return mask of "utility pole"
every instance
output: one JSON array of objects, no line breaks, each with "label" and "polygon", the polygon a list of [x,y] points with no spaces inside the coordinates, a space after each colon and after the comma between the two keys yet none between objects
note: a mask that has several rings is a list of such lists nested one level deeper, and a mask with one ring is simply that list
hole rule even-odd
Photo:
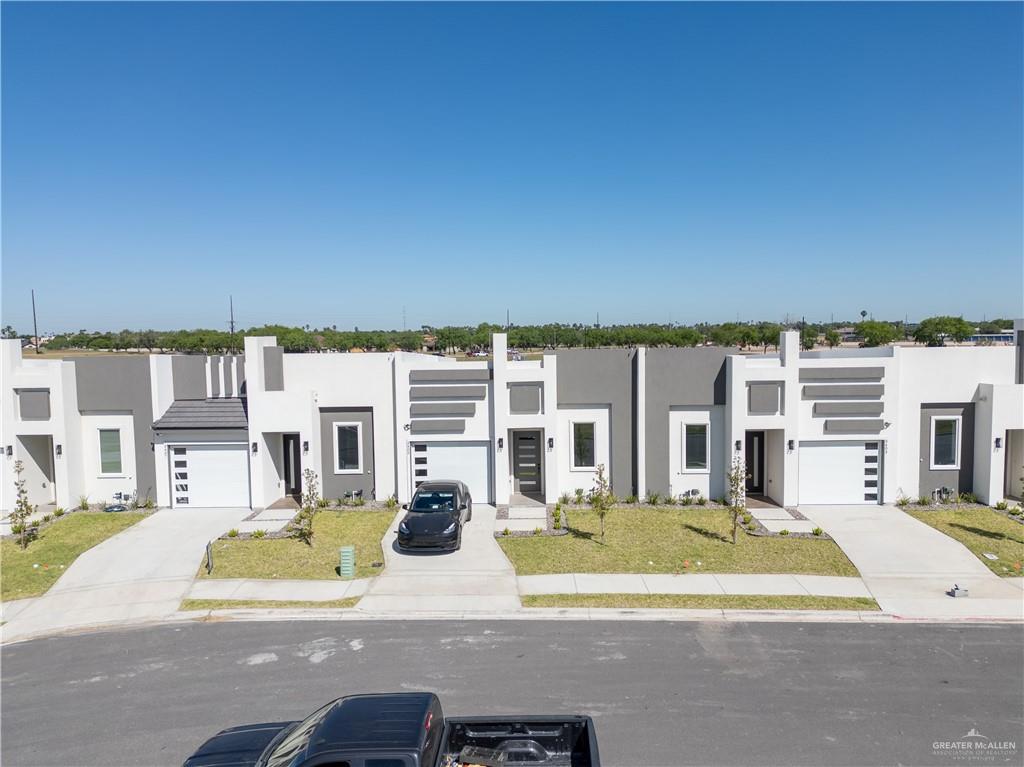
[{"label": "utility pole", "polygon": [[34,332],[35,350],[36,354],[40,354],[38,329],[36,313],[36,309],[34,293],[34,289],[31,289],[32,304],[33,320]]},{"label": "utility pole", "polygon": [[510,311],[508,308],[506,311],[506,324],[505,328],[506,332],[508,332],[510,328]]},{"label": "utility pole", "polygon": [[236,350],[235,337],[235,322],[233,312],[233,296],[229,295],[229,323],[230,335],[232,350]]},{"label": "utility pole", "polygon": [[402,318],[403,332],[407,330],[406,315],[406,308],[403,304],[402,313]]}]

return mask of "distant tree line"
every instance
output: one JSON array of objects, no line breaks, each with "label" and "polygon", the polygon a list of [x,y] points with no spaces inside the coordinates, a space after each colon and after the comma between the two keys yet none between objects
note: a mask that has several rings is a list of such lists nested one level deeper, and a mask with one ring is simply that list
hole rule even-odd
[{"label": "distant tree line", "polygon": [[[906,339],[933,346],[949,341],[962,342],[976,333],[995,333],[1012,326],[1012,321],[1000,319],[975,325],[961,317],[941,316],[927,318],[916,325],[867,319],[865,311],[860,322],[815,324],[800,322],[785,325],[774,322],[702,324],[687,326],[668,324],[592,325],[555,323],[506,327],[485,323],[474,326],[424,327],[420,330],[338,330],[335,326],[320,328],[269,325],[241,330],[233,335],[226,331],[206,329],[164,331],[127,329],[115,332],[92,332],[85,330],[56,336],[45,343],[50,350],[137,350],[194,353],[240,353],[244,336],[275,336],[279,345],[289,352],[368,350],[372,351],[395,350],[418,351],[426,347],[440,352],[488,350],[492,333],[506,331],[510,347],[522,349],[643,346],[690,347],[705,344],[767,351],[777,346],[780,333],[786,329],[799,330],[802,348],[809,349],[823,345],[833,348],[845,340],[854,340],[865,346],[880,346]],[[9,325],[1,330],[4,338],[20,337]],[[853,328],[852,337],[841,335],[838,328]]]}]

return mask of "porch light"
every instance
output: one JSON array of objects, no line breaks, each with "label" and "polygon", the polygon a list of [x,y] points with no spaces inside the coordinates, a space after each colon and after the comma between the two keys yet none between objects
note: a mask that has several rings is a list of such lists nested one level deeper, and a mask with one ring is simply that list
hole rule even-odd
[{"label": "porch light", "polygon": [[791,439],[789,440],[788,441],[788,450],[792,452],[795,448],[795,440]]},{"label": "porch light", "polygon": [[503,437],[498,437],[497,442],[497,447],[500,451],[501,450],[503,449],[504,443]]},{"label": "porch light", "polygon": [[994,444],[994,445],[996,449],[1000,449],[1002,446],[1002,438],[1000,437],[995,437]]},{"label": "porch light", "polygon": [[62,445],[58,443],[55,447],[55,454],[58,458],[62,456]]},{"label": "porch light", "polygon": [[307,441],[303,441],[302,446],[303,454],[308,453],[309,449],[309,442]]},{"label": "porch light", "polygon": [[742,444],[741,440],[736,440],[735,443],[735,451],[739,453],[742,449]]},{"label": "porch light", "polygon": [[11,445],[7,445],[5,451],[5,453],[7,457],[11,457],[13,453],[13,448]]},{"label": "porch light", "polygon": [[553,437],[549,437],[547,442],[549,450],[554,448],[554,439]]},{"label": "porch light", "polygon": [[258,443],[256,442],[252,442],[251,445],[251,451],[253,455],[257,454],[258,450]]}]

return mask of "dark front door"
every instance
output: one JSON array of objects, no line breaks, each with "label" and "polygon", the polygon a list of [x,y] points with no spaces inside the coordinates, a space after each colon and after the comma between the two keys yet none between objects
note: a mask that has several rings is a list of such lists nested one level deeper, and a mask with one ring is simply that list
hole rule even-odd
[{"label": "dark front door", "polygon": [[298,434],[284,434],[282,438],[283,442],[283,452],[285,495],[298,497],[302,494],[301,481],[301,460]]},{"label": "dark front door", "polygon": [[536,431],[522,431],[513,432],[513,473],[517,492],[524,493],[538,493],[542,492],[541,479],[541,433]]},{"label": "dark front door", "polygon": [[745,451],[747,478],[746,483],[746,492],[760,494],[764,492],[765,446],[765,433],[760,431],[751,432],[747,431],[745,439]]}]

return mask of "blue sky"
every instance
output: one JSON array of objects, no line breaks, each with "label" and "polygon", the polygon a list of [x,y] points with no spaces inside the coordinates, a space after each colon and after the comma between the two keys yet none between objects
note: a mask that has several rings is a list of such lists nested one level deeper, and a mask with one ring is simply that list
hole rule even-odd
[{"label": "blue sky", "polygon": [[2,4],[2,321],[30,329],[29,288],[36,288],[41,329],[224,326],[230,293],[242,327],[271,322],[369,328],[408,325],[503,321],[508,307],[514,321],[617,322],[853,317],[864,307],[877,317],[1020,315],[1023,289],[1022,4],[525,4]]}]

